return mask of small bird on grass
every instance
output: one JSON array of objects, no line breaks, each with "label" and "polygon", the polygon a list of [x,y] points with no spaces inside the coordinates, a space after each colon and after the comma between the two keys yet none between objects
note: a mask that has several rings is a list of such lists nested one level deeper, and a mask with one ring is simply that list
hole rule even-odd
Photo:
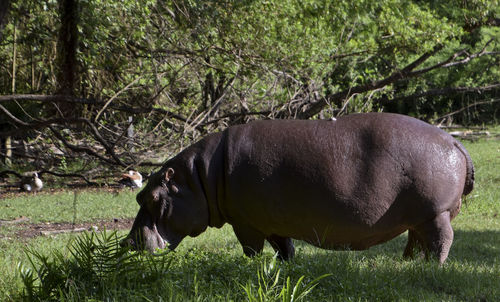
[{"label": "small bird on grass", "polygon": [[41,179],[38,176],[37,172],[33,172],[30,176],[24,176],[21,180],[20,189],[23,191],[35,193],[39,191],[43,188],[43,183]]},{"label": "small bird on grass", "polygon": [[122,174],[122,178],[119,180],[119,184],[123,187],[127,186],[133,189],[142,187],[142,176],[138,171],[130,170],[129,169],[128,174]]}]

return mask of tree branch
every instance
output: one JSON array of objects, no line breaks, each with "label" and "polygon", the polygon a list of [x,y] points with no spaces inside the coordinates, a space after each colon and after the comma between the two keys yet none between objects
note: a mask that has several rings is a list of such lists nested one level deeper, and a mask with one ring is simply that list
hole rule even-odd
[{"label": "tree branch", "polygon": [[45,103],[46,102],[61,102],[82,104],[99,105],[105,103],[102,101],[92,99],[78,98],[67,95],[47,95],[25,94],[17,94],[15,95],[4,95],[0,96],[0,103],[4,102],[13,101],[36,101]]},{"label": "tree branch", "polygon": [[495,83],[497,84],[493,84],[481,87],[449,87],[443,88],[431,89],[427,91],[421,92],[406,96],[391,99],[383,98],[375,100],[374,99],[374,103],[379,103],[383,105],[393,102],[407,102],[422,97],[430,97],[443,95],[454,94],[459,94],[472,93],[481,94],[485,92],[492,91],[500,90],[500,83]]},{"label": "tree branch", "polygon": [[[77,177],[83,179],[88,185],[92,185],[94,186],[99,185],[101,184],[92,181],[88,179],[88,178],[81,174],[75,173],[60,173],[47,170],[42,170],[37,172],[40,177],[44,174],[48,174],[53,175],[59,177]],[[10,174],[15,176],[21,180],[24,176],[17,172],[12,170],[3,170],[5,171],[0,171],[0,177],[3,177]]]},{"label": "tree branch", "polygon": [[468,105],[460,109],[446,114],[437,118],[437,120],[439,120],[452,116],[461,112],[469,108],[481,105],[488,104],[492,104],[498,102],[500,102],[500,99],[493,99],[495,100],[477,102]]},{"label": "tree branch", "polygon": [[53,175],[59,177],[76,177],[80,178],[85,181],[88,185],[95,186],[97,186],[102,185],[96,182],[94,182],[90,180],[85,176],[81,174],[75,173],[60,173],[47,170],[41,170],[41,171],[37,173],[41,176],[44,174],[48,174]]},{"label": "tree branch", "polygon": [[[500,52],[490,52],[486,51],[487,46],[494,40],[492,39],[486,43],[482,49],[478,52],[470,55],[466,50],[457,51],[445,60],[428,67],[416,70],[414,70],[428,59],[440,51],[444,46],[438,45],[431,51],[425,53],[402,69],[394,71],[391,75],[383,79],[362,85],[355,86],[333,94],[328,95],[313,103],[302,102],[295,106],[292,111],[298,112],[298,118],[303,119],[307,119],[317,114],[326,106],[332,103],[338,106],[342,104],[343,100],[347,99],[353,95],[363,93],[381,88],[399,81],[405,79],[419,76],[439,68],[446,68],[468,63],[470,61],[485,55],[499,55]],[[285,108],[278,112],[277,117],[281,118],[285,117],[289,109]],[[459,60],[456,58],[462,58]]]},{"label": "tree branch", "polygon": [[74,145],[70,143],[57,131],[51,126],[47,127],[51,130],[54,135],[58,139],[69,149],[75,152],[81,153],[85,153],[97,158],[100,160],[109,164],[119,164],[126,167],[127,166],[122,163],[118,163],[115,161],[109,159],[99,154],[95,151],[87,147],[83,147]]},{"label": "tree branch", "polygon": [[23,177],[21,174],[15,171],[11,170],[3,170],[5,171],[0,171],[0,178],[4,177],[5,176],[10,174],[15,176],[19,178],[20,179],[24,178]]},{"label": "tree branch", "polygon": [[[0,96],[0,103],[4,102],[13,101],[35,101],[43,103],[51,103],[56,102],[60,103],[62,102],[78,104],[97,105],[105,105],[106,102],[99,100],[82,98],[78,98],[70,96],[64,95],[45,95],[23,94],[17,95],[6,95]],[[161,108],[147,107],[133,107],[125,106],[109,105],[108,108],[119,111],[134,114],[147,114],[151,112],[159,113],[175,119],[185,123],[187,122],[187,118],[183,116]]]},{"label": "tree branch", "polygon": [[[311,104],[300,104],[298,105],[304,109],[299,110],[298,118],[303,119],[307,119],[319,113],[327,104],[332,103],[339,105],[344,99],[348,98],[352,95],[362,93],[376,89],[378,89],[404,78],[411,76],[412,70],[425,62],[429,58],[443,48],[440,45],[435,47],[432,51],[425,53],[402,69],[394,72],[389,76],[381,80],[372,82],[368,84],[355,86],[334,94],[328,95],[316,102]],[[283,117],[284,111],[283,111],[276,116]]]},{"label": "tree branch", "polygon": [[128,84],[122,89],[113,95],[104,105],[95,116],[94,121],[99,121],[99,118],[101,115],[115,98],[123,92],[127,90],[138,81],[144,77],[140,76],[138,77]]}]

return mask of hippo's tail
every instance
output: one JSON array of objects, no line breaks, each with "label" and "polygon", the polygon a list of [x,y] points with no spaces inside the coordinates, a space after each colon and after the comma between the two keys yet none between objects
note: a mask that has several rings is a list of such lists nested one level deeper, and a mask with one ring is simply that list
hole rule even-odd
[{"label": "hippo's tail", "polygon": [[467,195],[473,190],[474,184],[474,166],[469,154],[465,148],[460,142],[456,141],[455,145],[460,151],[464,156],[466,160],[466,178],[464,187],[463,191],[463,195]]}]

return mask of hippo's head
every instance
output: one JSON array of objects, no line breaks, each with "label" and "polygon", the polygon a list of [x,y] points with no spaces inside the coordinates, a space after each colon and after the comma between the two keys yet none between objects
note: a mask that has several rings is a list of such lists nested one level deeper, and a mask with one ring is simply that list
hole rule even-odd
[{"label": "hippo's head", "polygon": [[176,248],[183,238],[189,235],[194,237],[205,230],[208,225],[208,210],[206,202],[199,190],[198,182],[193,182],[180,173],[174,173],[173,168],[163,168],[158,172],[151,175],[145,188],[138,194],[136,198],[140,208],[129,234],[121,243],[122,246],[130,246],[137,250],[147,250],[151,252],[167,247],[172,250]]}]

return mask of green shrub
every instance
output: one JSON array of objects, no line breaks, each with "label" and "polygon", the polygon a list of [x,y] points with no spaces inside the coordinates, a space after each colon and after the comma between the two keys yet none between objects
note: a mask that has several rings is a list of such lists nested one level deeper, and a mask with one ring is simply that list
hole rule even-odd
[{"label": "green shrub", "polygon": [[85,233],[76,239],[69,249],[69,255],[64,255],[61,251],[53,250],[50,257],[35,250],[27,250],[28,259],[31,267],[19,265],[20,273],[25,287],[23,298],[29,301],[47,301],[86,300],[90,298],[102,299],[124,295],[128,296],[133,295],[136,288],[147,285],[149,280],[157,279],[168,270],[172,259],[168,257],[158,257],[153,260],[151,255],[147,254],[130,253],[128,249],[118,247],[119,238],[115,232],[104,232],[99,233],[91,232]]}]

